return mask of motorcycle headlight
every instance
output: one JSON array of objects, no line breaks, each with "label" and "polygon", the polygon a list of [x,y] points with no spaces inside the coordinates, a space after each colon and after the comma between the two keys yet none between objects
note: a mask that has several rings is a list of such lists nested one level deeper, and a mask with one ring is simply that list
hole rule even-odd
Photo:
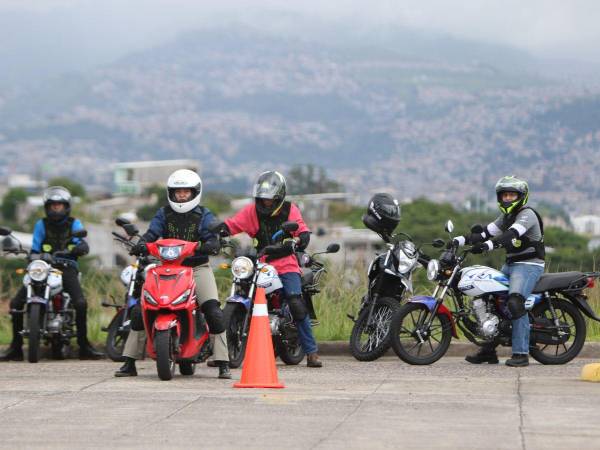
[{"label": "motorcycle headlight", "polygon": [[231,270],[234,277],[238,279],[244,279],[248,278],[253,274],[254,270],[254,265],[252,261],[247,257],[238,257],[233,260],[231,266]]},{"label": "motorcycle headlight", "polygon": [[50,266],[45,262],[41,260],[35,260],[30,263],[27,269],[28,274],[33,281],[40,282],[46,279],[49,273]]},{"label": "motorcycle headlight", "polygon": [[402,249],[399,249],[397,254],[399,263],[398,264],[398,271],[402,274],[408,273],[414,266],[417,262],[417,258],[413,257],[409,257]]},{"label": "motorcycle headlight", "polygon": [[182,244],[178,246],[159,246],[159,252],[161,259],[168,261],[172,261],[178,259],[180,256],[183,248]]},{"label": "motorcycle headlight", "polygon": [[427,269],[427,276],[428,280],[435,280],[438,274],[439,270],[439,261],[435,259],[431,259],[428,264]]},{"label": "motorcycle headlight", "polygon": [[177,305],[187,301],[190,295],[191,291],[189,289],[186,291],[174,301],[173,300],[172,305]]},{"label": "motorcycle headlight", "polygon": [[157,306],[158,304],[154,298],[150,295],[148,291],[144,291],[143,296],[144,300],[153,305]]}]

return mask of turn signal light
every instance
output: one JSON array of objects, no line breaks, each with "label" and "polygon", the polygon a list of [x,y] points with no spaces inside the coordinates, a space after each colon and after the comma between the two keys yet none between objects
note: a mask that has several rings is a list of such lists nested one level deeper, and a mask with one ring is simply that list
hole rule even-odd
[{"label": "turn signal light", "polygon": [[17,274],[21,275],[25,273],[25,269],[21,268],[15,270],[16,274]]},{"label": "turn signal light", "polygon": [[227,263],[221,263],[219,266],[219,268],[224,270],[232,268],[231,267],[231,265]]},{"label": "turn signal light", "polygon": [[593,288],[595,285],[595,278],[593,277],[588,277],[587,289],[588,288]]}]

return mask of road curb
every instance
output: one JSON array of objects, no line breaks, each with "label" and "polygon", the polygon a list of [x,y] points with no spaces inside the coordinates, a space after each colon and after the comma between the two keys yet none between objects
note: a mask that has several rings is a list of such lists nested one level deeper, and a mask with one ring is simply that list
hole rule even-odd
[{"label": "road curb", "polygon": [[[348,341],[325,341],[319,343],[319,354],[323,355],[338,356],[346,356],[351,354]],[[445,356],[452,356],[459,357],[464,356],[476,350],[476,346],[469,342],[451,342],[449,349]],[[586,342],[578,357],[587,358],[600,358],[600,342]],[[501,356],[510,356],[510,348],[504,347],[498,347],[498,354]],[[393,350],[389,350],[387,355],[394,355]]]}]

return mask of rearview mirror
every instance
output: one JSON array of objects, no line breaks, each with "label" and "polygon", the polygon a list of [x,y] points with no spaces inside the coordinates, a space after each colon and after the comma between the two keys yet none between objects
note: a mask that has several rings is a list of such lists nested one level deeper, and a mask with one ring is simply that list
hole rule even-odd
[{"label": "rearview mirror", "polygon": [[130,221],[124,218],[120,217],[118,217],[115,221],[116,225],[122,227],[131,223]]},{"label": "rearview mirror", "polygon": [[2,250],[5,252],[17,252],[21,250],[21,246],[18,240],[11,236],[6,236],[2,241]]},{"label": "rearview mirror", "polygon": [[135,236],[137,235],[139,231],[135,224],[129,223],[127,223],[122,226],[127,235],[131,237],[131,236]]},{"label": "rearview mirror", "polygon": [[448,220],[445,226],[445,231],[449,233],[452,233],[454,229],[454,226],[452,221],[450,220]]},{"label": "rearview mirror", "polygon": [[83,229],[81,230],[79,230],[72,233],[72,237],[79,238],[85,238],[87,235],[87,230]]},{"label": "rearview mirror", "polygon": [[340,245],[337,243],[333,243],[329,244],[326,250],[327,253],[337,253],[340,249]]},{"label": "rearview mirror", "polygon": [[293,221],[287,221],[282,224],[281,229],[285,232],[290,233],[298,230],[299,226],[297,222]]},{"label": "rearview mirror", "polygon": [[0,236],[7,236],[12,233],[12,230],[10,228],[4,227],[0,227]]},{"label": "rearview mirror", "polygon": [[432,243],[433,247],[437,248],[441,248],[444,247],[445,243],[443,240],[438,238],[439,239],[435,239]]}]

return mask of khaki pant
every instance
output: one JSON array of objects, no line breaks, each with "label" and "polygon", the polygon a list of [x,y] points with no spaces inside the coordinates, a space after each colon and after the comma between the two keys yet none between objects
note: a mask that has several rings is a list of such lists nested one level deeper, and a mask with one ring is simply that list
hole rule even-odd
[{"label": "khaki pant", "polygon": [[[193,270],[196,287],[197,304],[201,307],[204,302],[211,299],[218,300],[218,291],[213,271],[209,265],[204,265],[196,266]],[[144,346],[146,335],[145,331],[137,331],[131,330],[124,348],[123,356],[135,359],[141,359],[143,354]],[[210,338],[213,345],[213,355],[211,359],[218,361],[229,361],[227,345],[226,332],[218,334],[211,334]]]}]

